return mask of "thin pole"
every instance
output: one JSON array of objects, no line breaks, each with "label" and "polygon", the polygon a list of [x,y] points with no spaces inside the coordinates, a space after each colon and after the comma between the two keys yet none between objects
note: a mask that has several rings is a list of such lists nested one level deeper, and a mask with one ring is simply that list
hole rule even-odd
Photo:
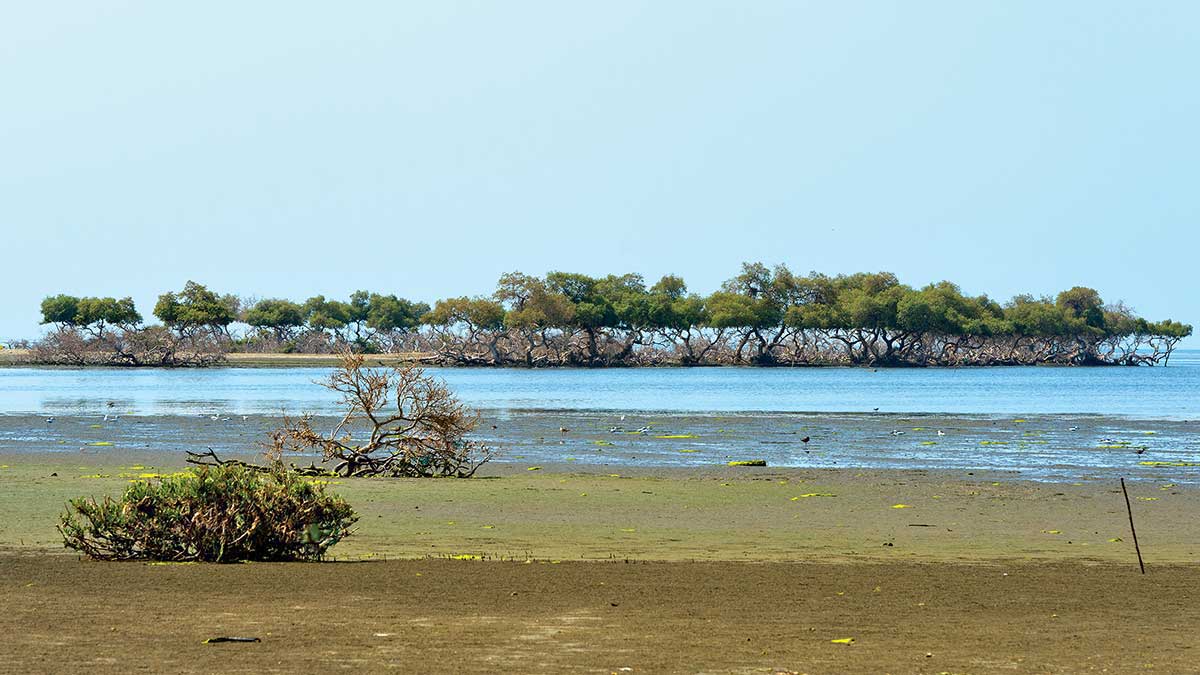
[{"label": "thin pole", "polygon": [[1121,477],[1120,481],[1126,504],[1132,534],[1136,552],[1138,557],[1139,565],[1142,574],[1145,574],[1145,569],[1135,529],[1131,506],[1128,494],[1123,477]]}]

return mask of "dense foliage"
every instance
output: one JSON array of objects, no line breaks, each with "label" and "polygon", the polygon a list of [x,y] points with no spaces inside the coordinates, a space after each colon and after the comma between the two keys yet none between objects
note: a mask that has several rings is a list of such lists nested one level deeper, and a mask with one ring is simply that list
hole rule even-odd
[{"label": "dense foliage", "polygon": [[328,548],[349,534],[357,516],[340,497],[325,494],[322,485],[281,469],[258,471],[239,466],[202,467],[176,476],[134,482],[119,499],[80,498],[71,500],[58,525],[66,546],[95,559],[116,560],[206,561],[211,562],[307,560],[320,558]]},{"label": "dense foliage", "polygon": [[[513,272],[502,276],[493,295],[442,299],[431,306],[390,295],[358,291],[345,301],[316,296],[301,303],[280,298],[241,303],[231,296],[219,296],[190,281],[182,294],[164,294],[154,312],[180,340],[204,337],[240,351],[326,353],[347,347],[361,353],[407,353],[430,362],[461,365],[586,366],[679,364],[836,365],[1164,364],[1178,341],[1191,334],[1191,326],[1168,320],[1153,322],[1139,317],[1123,304],[1106,304],[1096,290],[1077,286],[1052,297],[1017,296],[1003,305],[985,295],[970,296],[948,281],[916,289],[900,283],[893,273],[799,276],[782,265],[772,268],[753,262],[707,297],[690,292],[682,278],[668,275],[648,286],[639,274],[595,276],[554,271],[542,277]],[[139,323],[131,301],[57,296],[43,302],[43,319],[63,332],[88,337],[107,326]],[[240,335],[228,329],[236,320],[247,327]]]},{"label": "dense foliage", "polygon": [[42,303],[43,324],[53,324],[54,330],[34,346],[35,359],[39,362],[72,365],[107,365],[156,366],[207,365],[222,360],[232,339],[227,327],[237,319],[239,312],[238,300],[232,296],[219,297],[200,284],[188,280],[182,292],[161,295],[153,313],[164,325],[144,326],[131,298],[120,299],[59,295],[46,298]]}]

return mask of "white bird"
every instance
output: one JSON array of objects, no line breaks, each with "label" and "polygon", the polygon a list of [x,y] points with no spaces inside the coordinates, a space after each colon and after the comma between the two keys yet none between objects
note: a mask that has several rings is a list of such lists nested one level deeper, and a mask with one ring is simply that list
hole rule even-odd
[{"label": "white bird", "polygon": [[1078,430],[1078,428],[1077,426],[1073,426],[1069,428],[1069,431],[1073,432]]},{"label": "white bird", "polygon": [[214,421],[218,421],[220,419],[219,415],[215,415],[215,414],[210,416],[210,420]]},{"label": "white bird", "polygon": [[50,416],[46,419],[46,423],[53,423],[55,420],[56,419],[52,416]]},{"label": "white bird", "polygon": [[244,422],[248,419],[248,415],[242,415],[242,421]]},{"label": "white bird", "polygon": [[889,433],[894,436],[904,435],[906,432],[899,430],[893,430],[893,431]]},{"label": "white bird", "polygon": [[624,414],[620,416],[620,421],[625,421],[626,417]]},{"label": "white bird", "polygon": [[637,433],[642,434],[646,434],[650,430],[650,426],[645,426],[637,430]]},{"label": "white bird", "polygon": [[609,432],[612,433],[618,433],[622,431],[622,427],[614,426],[610,428]]},{"label": "white bird", "polygon": [[944,431],[942,430],[938,430],[937,433],[938,436],[944,436],[946,435]]}]

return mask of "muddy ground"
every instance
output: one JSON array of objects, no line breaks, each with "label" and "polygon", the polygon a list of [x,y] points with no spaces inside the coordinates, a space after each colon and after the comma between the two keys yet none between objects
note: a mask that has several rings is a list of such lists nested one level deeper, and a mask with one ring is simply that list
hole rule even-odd
[{"label": "muddy ground", "polygon": [[[53,526],[68,497],[118,494],[132,482],[184,470],[177,455],[117,449],[97,453],[0,453],[0,672],[462,672],[953,673],[1196,672],[1200,610],[1200,488],[1163,479],[1138,481],[1129,487],[1149,572],[1140,576],[1119,484],[1104,480],[1063,483],[1024,481],[998,473],[708,467],[581,471],[573,465],[491,465],[475,480],[331,480],[326,487],[345,496],[362,516],[357,533],[330,551],[336,561],[308,564],[178,565],[86,562],[63,550]],[[201,644],[207,637],[258,636],[258,644]]]},{"label": "muddy ground", "polygon": [[[624,469],[619,472],[577,471],[573,465],[492,465],[477,479],[331,479],[325,487],[344,496],[362,517],[356,534],[330,551],[338,560],[459,555],[474,555],[492,559],[634,560],[923,560],[936,561],[1018,559],[1136,561],[1119,482],[1047,483],[1015,480],[1009,475],[980,472],[873,471],[724,467],[685,469]],[[0,453],[0,550],[62,551],[55,525],[67,499],[81,495],[118,495],[132,482],[186,470],[177,456],[110,449],[102,455]],[[1163,480],[1129,484],[1145,559],[1154,564],[1200,562],[1200,487]]]},{"label": "muddy ground", "polygon": [[[135,563],[86,563],[66,556],[8,554],[0,557],[5,649],[0,668],[4,672],[500,672],[955,673],[1196,672],[1199,645],[1194,633],[1200,614],[1195,594],[1200,567],[1164,565],[1141,577],[1135,567],[1078,563],[928,564],[906,563],[533,563],[430,560],[318,564],[153,566]],[[258,637],[259,643],[202,644],[216,636]]]}]

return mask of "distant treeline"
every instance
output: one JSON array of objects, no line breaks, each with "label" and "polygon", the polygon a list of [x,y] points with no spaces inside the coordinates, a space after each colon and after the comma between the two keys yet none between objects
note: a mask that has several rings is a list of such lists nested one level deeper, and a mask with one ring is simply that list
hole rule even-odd
[{"label": "distant treeline", "polygon": [[204,365],[218,360],[227,352],[326,353],[347,348],[368,353],[407,353],[417,360],[446,365],[526,366],[757,365],[767,366],[842,365],[925,366],[1066,364],[1071,365],[1132,365],[1165,363],[1179,340],[1191,334],[1191,326],[1168,320],[1149,322],[1122,304],[1105,304],[1096,290],[1076,286],[1052,298],[1021,295],[1002,305],[986,296],[965,296],[957,285],[945,281],[918,289],[901,284],[892,273],[798,276],[782,265],[772,268],[754,262],[709,296],[690,293],[683,279],[668,275],[648,287],[639,274],[598,277],[554,271],[541,277],[514,272],[502,276],[493,295],[438,300],[433,305],[362,290],[341,301],[318,296],[300,302],[284,299],[247,299],[216,293],[190,280],[181,292],[161,295],[153,312],[163,325],[145,326],[131,299],[52,296],[42,302],[43,322],[56,328],[35,347],[36,359],[50,363],[154,365]]}]

